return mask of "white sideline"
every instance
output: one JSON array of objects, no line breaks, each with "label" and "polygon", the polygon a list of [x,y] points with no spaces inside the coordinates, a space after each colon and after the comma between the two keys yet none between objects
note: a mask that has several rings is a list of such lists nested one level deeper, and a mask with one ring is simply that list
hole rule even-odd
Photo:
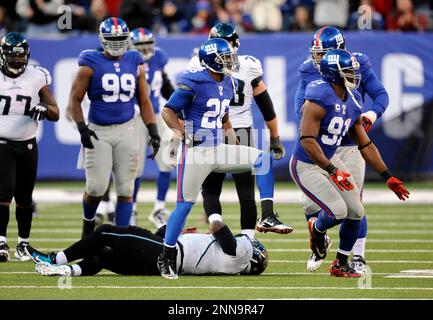
[{"label": "white sideline", "polygon": [[[369,204],[433,204],[433,191],[429,190],[410,190],[410,199],[404,202],[400,201],[392,191],[384,189],[366,189],[363,193],[363,199],[364,203]],[[83,190],[70,191],[51,188],[37,188],[34,192],[34,198],[36,202],[47,203],[67,202],[72,203],[82,203]],[[301,191],[295,190],[276,189],[274,198],[277,203],[284,204],[297,204],[301,203]],[[221,201],[229,203],[238,203],[237,192],[233,189],[224,188],[221,197]],[[156,187],[155,190],[141,190],[138,194],[138,202],[153,202],[156,196]],[[167,195],[167,202],[176,202],[176,191],[171,188]],[[202,202],[201,194],[196,202]],[[115,199],[115,194],[112,192],[112,198]],[[259,195],[256,191],[257,202]]]}]

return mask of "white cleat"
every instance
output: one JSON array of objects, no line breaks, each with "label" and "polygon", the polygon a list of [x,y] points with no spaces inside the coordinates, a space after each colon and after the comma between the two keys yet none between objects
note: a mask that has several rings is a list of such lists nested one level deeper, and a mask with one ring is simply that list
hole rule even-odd
[{"label": "white cleat", "polygon": [[26,254],[25,247],[29,245],[28,244],[27,242],[20,242],[17,246],[15,251],[14,256],[18,261],[26,262],[31,260],[29,256]]},{"label": "white cleat", "polygon": [[354,255],[352,258],[351,263],[352,263],[352,267],[357,273],[362,274],[366,273],[366,262],[364,258],[358,255]]},{"label": "white cleat", "polygon": [[66,265],[53,265],[46,262],[37,262],[35,266],[35,270],[40,274],[46,276],[71,276],[72,274],[72,270],[70,266]]},{"label": "white cleat", "polygon": [[[313,253],[312,252],[307,262],[307,271],[309,272],[313,272],[317,270],[321,265],[323,261],[324,260],[319,258]],[[332,241],[330,237],[327,235],[325,235],[325,240],[327,244],[326,252],[328,253],[332,245]]]},{"label": "white cleat", "polygon": [[157,210],[153,210],[149,215],[149,221],[158,229],[162,227],[162,226],[166,224],[166,217],[169,213],[168,210],[164,209],[161,209]]}]

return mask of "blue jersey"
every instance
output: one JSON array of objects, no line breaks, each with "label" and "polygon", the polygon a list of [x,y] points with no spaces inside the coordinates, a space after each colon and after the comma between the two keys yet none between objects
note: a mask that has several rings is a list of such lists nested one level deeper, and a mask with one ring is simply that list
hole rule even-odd
[{"label": "blue jersey", "polygon": [[181,74],[178,79],[178,87],[167,102],[167,107],[171,108],[177,113],[182,111],[185,122],[185,132],[194,133],[195,140],[206,142],[201,145],[217,145],[221,144],[223,139],[222,129],[222,118],[229,110],[229,105],[234,93],[233,85],[230,77],[224,77],[222,82],[218,82],[212,78],[208,71],[206,69],[199,71],[187,71]]},{"label": "blue jersey", "polygon": [[[340,145],[344,136],[346,136],[350,127],[354,124],[363,111],[358,106],[350,95],[346,94],[347,98],[344,102],[339,98],[330,84],[322,80],[316,80],[307,85],[305,93],[305,99],[310,101],[322,107],[326,112],[325,117],[321,120],[319,133],[316,140],[322,149],[325,155],[328,159],[332,158],[336,150]],[[309,163],[314,163],[310,158],[303,148],[298,137],[294,152],[294,155],[298,160]],[[361,99],[360,94],[356,91],[353,92],[354,98],[358,101]]]},{"label": "blue jersey", "polygon": [[145,66],[146,77],[148,84],[150,92],[149,96],[153,105],[154,111],[155,113],[159,113],[160,111],[159,99],[161,94],[161,89],[163,85],[163,78],[162,76],[163,70],[168,61],[167,53],[160,48],[156,46],[154,55],[147,61],[145,61],[144,68]]},{"label": "blue jersey", "polygon": [[100,125],[108,125],[125,123],[134,117],[134,106],[137,102],[135,91],[138,74],[138,66],[144,63],[142,56],[138,51],[126,51],[119,60],[113,60],[106,57],[101,50],[85,50],[79,55],[78,62],[79,66],[87,66],[93,70],[93,74],[91,78],[87,93],[90,100],[89,116],[88,117],[90,122]]},{"label": "blue jersey", "polygon": [[[361,53],[353,53],[360,65],[361,81],[360,87],[357,89],[360,94],[360,98],[359,103],[362,104],[365,99],[365,94],[367,93],[373,101],[372,105],[369,107],[364,107],[363,112],[370,111],[374,111],[379,118],[387,108],[389,101],[388,95],[381,82],[373,70],[368,56]],[[298,74],[300,81],[295,96],[295,112],[298,120],[301,120],[301,111],[305,98],[306,88],[309,83],[316,80],[321,80],[322,78],[318,70],[314,66],[310,58],[302,63],[298,70]],[[341,145],[354,145],[354,144],[347,135],[343,140]]]}]

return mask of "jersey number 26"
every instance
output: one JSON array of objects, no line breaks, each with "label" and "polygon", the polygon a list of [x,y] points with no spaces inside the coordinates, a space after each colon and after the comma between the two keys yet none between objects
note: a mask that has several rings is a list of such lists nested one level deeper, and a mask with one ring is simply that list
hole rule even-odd
[{"label": "jersey number 26", "polygon": [[222,126],[222,118],[226,110],[229,106],[231,100],[225,99],[221,101],[217,98],[213,98],[208,100],[207,107],[215,109],[208,111],[203,114],[201,125],[202,128],[210,129],[221,128]]}]

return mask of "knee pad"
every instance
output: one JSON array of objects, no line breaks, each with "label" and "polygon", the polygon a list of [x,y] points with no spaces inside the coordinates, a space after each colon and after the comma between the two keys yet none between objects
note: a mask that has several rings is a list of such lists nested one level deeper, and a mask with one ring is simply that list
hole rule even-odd
[{"label": "knee pad", "polygon": [[360,220],[364,217],[365,213],[365,210],[361,202],[360,201],[355,204],[355,205],[348,207],[348,218],[352,219],[353,220]]},{"label": "knee pad", "polygon": [[135,179],[130,181],[129,180],[117,181],[116,182],[116,192],[118,197],[132,197],[133,195],[134,187],[134,183]]},{"label": "knee pad", "polygon": [[89,196],[94,197],[102,197],[105,193],[107,190],[107,188],[108,186],[97,182],[96,179],[90,179],[88,178],[86,182],[86,192]]},{"label": "knee pad", "polygon": [[307,196],[303,193],[302,194],[302,203],[304,211],[306,215],[314,215],[318,213],[321,209],[320,207]]},{"label": "knee pad", "polygon": [[336,219],[340,220],[346,218],[348,214],[348,209],[343,199],[339,199],[339,200],[334,201],[329,207],[334,215],[335,215]]}]

